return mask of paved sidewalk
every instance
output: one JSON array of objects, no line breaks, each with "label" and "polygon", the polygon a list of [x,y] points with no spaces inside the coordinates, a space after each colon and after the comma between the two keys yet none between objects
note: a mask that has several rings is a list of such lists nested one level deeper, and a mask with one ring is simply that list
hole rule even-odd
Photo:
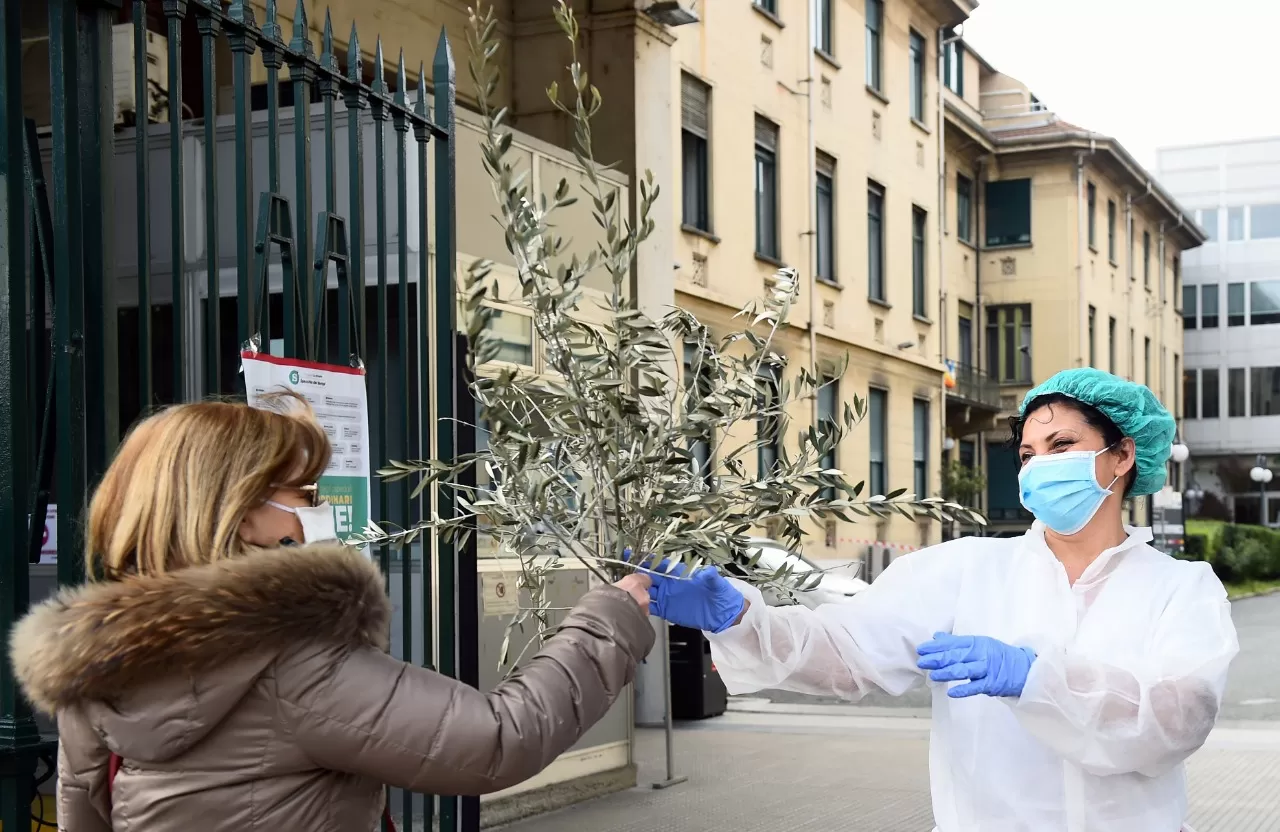
[{"label": "paved sidewalk", "polygon": [[[927,769],[927,714],[820,706],[799,707],[747,701],[735,703],[735,710],[719,718],[681,727],[675,735],[677,774],[689,775],[689,782],[660,792],[648,785],[664,776],[663,732],[643,729],[637,736],[638,788],[506,827],[507,832],[719,832],[929,832],[932,826]],[[1280,828],[1280,731],[1274,723],[1224,725],[1189,763],[1191,821],[1197,832],[1266,832]]]}]

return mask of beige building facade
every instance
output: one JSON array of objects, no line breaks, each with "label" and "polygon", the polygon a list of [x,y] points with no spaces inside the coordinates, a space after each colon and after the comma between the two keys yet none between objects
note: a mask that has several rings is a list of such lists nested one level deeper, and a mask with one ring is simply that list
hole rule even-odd
[{"label": "beige building facade", "polygon": [[[675,229],[676,301],[722,335],[736,310],[763,293],[764,282],[781,266],[795,268],[801,284],[801,298],[777,344],[792,378],[804,368],[819,374],[849,355],[849,369],[834,395],[797,403],[790,411],[793,425],[808,426],[856,394],[868,398],[869,418],[841,444],[835,465],[876,493],[898,488],[937,494],[943,436],[942,337],[937,238],[938,172],[937,46],[939,29],[960,23],[974,7],[971,2],[721,0],[698,5],[699,24],[677,27],[670,99],[681,104],[680,119],[669,140],[680,161],[680,177],[672,183],[680,225]],[[938,526],[897,519],[816,529],[806,551],[812,558],[850,560],[863,557],[870,541],[892,541],[899,551],[939,540]]]},{"label": "beige building facade", "polygon": [[[955,321],[946,347],[958,379],[948,409],[949,457],[984,471],[988,487],[979,500],[997,532],[1014,533],[1026,527],[1029,518],[1018,504],[1016,488],[1017,456],[1005,443],[1009,435],[1006,423],[1029,389],[1063,368],[1092,366],[1147,385],[1180,420],[1183,355],[1181,317],[1180,253],[1206,240],[1193,218],[1114,139],[1061,121],[1020,82],[998,72],[960,40],[947,48],[945,96],[946,224],[943,232],[948,294],[945,313]],[[1148,521],[1146,501],[1135,501],[1130,516],[1139,523]]]}]

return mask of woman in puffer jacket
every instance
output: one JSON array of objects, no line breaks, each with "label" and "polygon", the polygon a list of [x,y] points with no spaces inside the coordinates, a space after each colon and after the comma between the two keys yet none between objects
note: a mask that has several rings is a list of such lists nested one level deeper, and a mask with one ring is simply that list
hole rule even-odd
[{"label": "woman in puffer jacket", "polygon": [[[333,542],[331,511],[315,503],[315,484],[331,457],[327,437],[311,413],[300,408],[261,410],[239,404],[210,402],[172,407],[141,423],[125,441],[92,500],[87,533],[88,571],[107,577],[64,592],[33,610],[11,634],[11,658],[26,695],[39,709],[57,717],[60,737],[57,804],[59,828],[76,832],[177,832],[258,829],[336,832],[373,829],[384,807],[383,784],[437,794],[481,794],[507,788],[541,771],[606,713],[652,645],[646,577],[638,574],[586,593],[539,654],[489,694],[387,655],[391,608],[380,571],[365,556]],[[113,788],[107,786],[112,754],[121,760]]]}]

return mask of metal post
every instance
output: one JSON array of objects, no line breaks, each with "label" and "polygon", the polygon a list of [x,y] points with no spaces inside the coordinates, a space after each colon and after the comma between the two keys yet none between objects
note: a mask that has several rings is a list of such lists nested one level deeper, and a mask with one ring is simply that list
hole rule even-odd
[{"label": "metal post", "polygon": [[670,624],[663,622],[660,627],[662,634],[662,668],[664,703],[664,718],[666,773],[666,779],[652,784],[654,789],[665,789],[686,782],[688,776],[676,776],[674,772],[674,735],[670,664]]}]

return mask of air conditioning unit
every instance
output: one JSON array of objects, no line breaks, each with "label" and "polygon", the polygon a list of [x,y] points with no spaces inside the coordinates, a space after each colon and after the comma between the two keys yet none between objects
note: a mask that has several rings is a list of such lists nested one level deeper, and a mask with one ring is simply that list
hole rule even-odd
[{"label": "air conditioning unit", "polygon": [[894,556],[893,551],[890,547],[877,544],[868,545],[863,556],[862,577],[869,582],[873,582],[890,564]]},{"label": "air conditioning unit", "polygon": [[112,38],[114,115],[115,125],[134,124],[141,122],[168,122],[168,71],[167,42],[163,35],[149,31],[145,32],[146,54],[145,64],[147,77],[145,111],[147,115],[144,120],[137,117],[134,39],[134,24],[126,23],[113,25]]}]

